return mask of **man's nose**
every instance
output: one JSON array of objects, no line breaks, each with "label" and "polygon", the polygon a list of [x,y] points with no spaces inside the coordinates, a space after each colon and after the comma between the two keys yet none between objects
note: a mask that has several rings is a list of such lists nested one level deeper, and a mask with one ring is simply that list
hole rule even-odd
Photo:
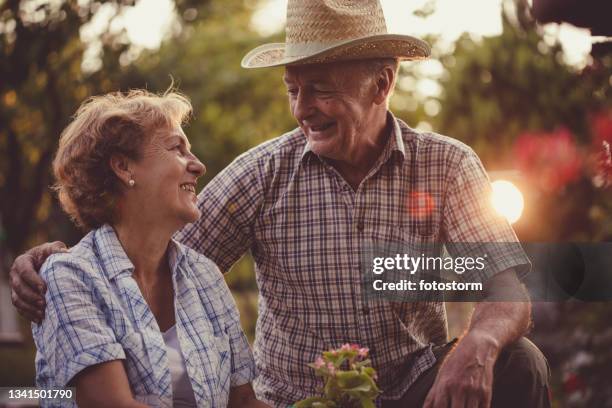
[{"label": "man's nose", "polygon": [[295,97],[293,103],[293,107],[292,111],[294,116],[296,120],[301,121],[306,119],[313,114],[314,110],[314,105],[311,97],[307,91],[300,90]]}]

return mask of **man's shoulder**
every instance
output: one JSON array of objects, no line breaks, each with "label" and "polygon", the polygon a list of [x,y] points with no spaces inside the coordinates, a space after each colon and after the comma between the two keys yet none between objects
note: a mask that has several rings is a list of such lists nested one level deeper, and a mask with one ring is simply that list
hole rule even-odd
[{"label": "man's shoulder", "polygon": [[454,138],[430,131],[422,131],[411,128],[404,123],[400,121],[400,127],[404,144],[406,148],[406,155],[415,154],[417,165],[429,167],[434,166],[440,169],[446,169],[445,173],[450,174],[456,169],[465,158],[477,158],[476,154],[472,148],[466,144]]},{"label": "man's shoulder", "polygon": [[445,135],[430,131],[423,131],[411,128],[402,121],[399,121],[404,143],[412,144],[419,143],[419,150],[426,149],[433,149],[450,153],[455,153],[459,155],[475,154],[471,147],[457,139]]},{"label": "man's shoulder", "polygon": [[282,135],[266,141],[250,149],[238,156],[234,162],[230,166],[234,165],[251,166],[261,165],[272,160],[279,159],[284,160],[297,158],[301,157],[306,144],[306,140],[300,128],[296,128]]}]

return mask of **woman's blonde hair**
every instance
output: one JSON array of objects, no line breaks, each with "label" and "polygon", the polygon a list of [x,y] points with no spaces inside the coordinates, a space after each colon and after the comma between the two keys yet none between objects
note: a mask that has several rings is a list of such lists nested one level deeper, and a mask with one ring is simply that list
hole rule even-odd
[{"label": "woman's blonde hair", "polygon": [[192,111],[191,103],[187,97],[171,89],[160,96],[144,90],[138,89],[123,93],[117,92],[91,97],[80,106],[71,122],[61,134],[58,150],[53,163],[53,170],[56,181],[54,188],[58,193],[59,200],[64,210],[77,225],[87,230],[115,221],[115,214],[113,209],[124,188],[123,184],[110,167],[110,159],[113,154],[120,154],[132,160],[140,160],[144,144],[160,129],[170,129],[182,125],[189,117]]}]

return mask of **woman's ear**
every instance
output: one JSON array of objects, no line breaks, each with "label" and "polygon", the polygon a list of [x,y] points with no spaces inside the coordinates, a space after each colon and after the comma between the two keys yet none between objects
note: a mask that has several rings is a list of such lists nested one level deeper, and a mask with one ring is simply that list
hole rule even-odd
[{"label": "woman's ear", "polygon": [[134,183],[133,176],[131,169],[131,161],[125,155],[121,154],[113,154],[110,158],[109,162],[111,169],[120,180],[124,183],[126,187],[132,187]]}]

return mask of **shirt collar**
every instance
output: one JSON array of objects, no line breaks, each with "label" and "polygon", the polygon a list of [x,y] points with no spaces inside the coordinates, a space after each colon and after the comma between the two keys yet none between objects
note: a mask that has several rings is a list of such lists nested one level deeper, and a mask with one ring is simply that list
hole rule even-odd
[{"label": "shirt collar", "polygon": [[402,135],[402,129],[401,131],[400,121],[389,111],[387,111],[387,121],[392,123],[391,130],[391,135],[388,142],[386,149],[390,154],[396,151],[400,153],[402,159],[406,158],[405,157],[405,147]]},{"label": "shirt collar", "polygon": [[175,275],[183,272],[189,276],[190,268],[184,268],[178,267],[183,263],[186,258],[186,252],[185,247],[172,238],[169,243],[168,250],[168,259],[171,271],[173,275]]},{"label": "shirt collar", "polygon": [[[128,257],[113,227],[109,224],[105,224],[97,230],[94,235],[94,239],[96,244],[101,262],[109,280],[113,280],[119,275],[123,273],[128,273],[132,274],[135,268],[133,264]],[[178,268],[186,256],[185,248],[175,240],[171,238],[168,248],[168,258],[171,271],[173,275],[189,269],[187,268]]]},{"label": "shirt collar", "polygon": [[[398,151],[401,155],[402,160],[405,156],[405,148],[402,136],[402,133],[399,121],[395,117],[390,111],[387,111],[387,121],[392,123],[391,130],[391,135],[385,148],[383,151],[383,155],[390,156],[394,151]],[[312,150],[311,143],[307,141],[301,156],[301,161],[308,160],[313,155],[317,156]],[[306,137],[302,130],[298,128],[298,135],[301,137]],[[389,157],[384,157],[385,161]]]},{"label": "shirt collar", "polygon": [[113,279],[123,272],[133,273],[134,266],[128,257],[119,240],[113,227],[109,224],[105,224],[96,231],[94,235],[94,239],[98,250],[98,255],[109,280]]}]

